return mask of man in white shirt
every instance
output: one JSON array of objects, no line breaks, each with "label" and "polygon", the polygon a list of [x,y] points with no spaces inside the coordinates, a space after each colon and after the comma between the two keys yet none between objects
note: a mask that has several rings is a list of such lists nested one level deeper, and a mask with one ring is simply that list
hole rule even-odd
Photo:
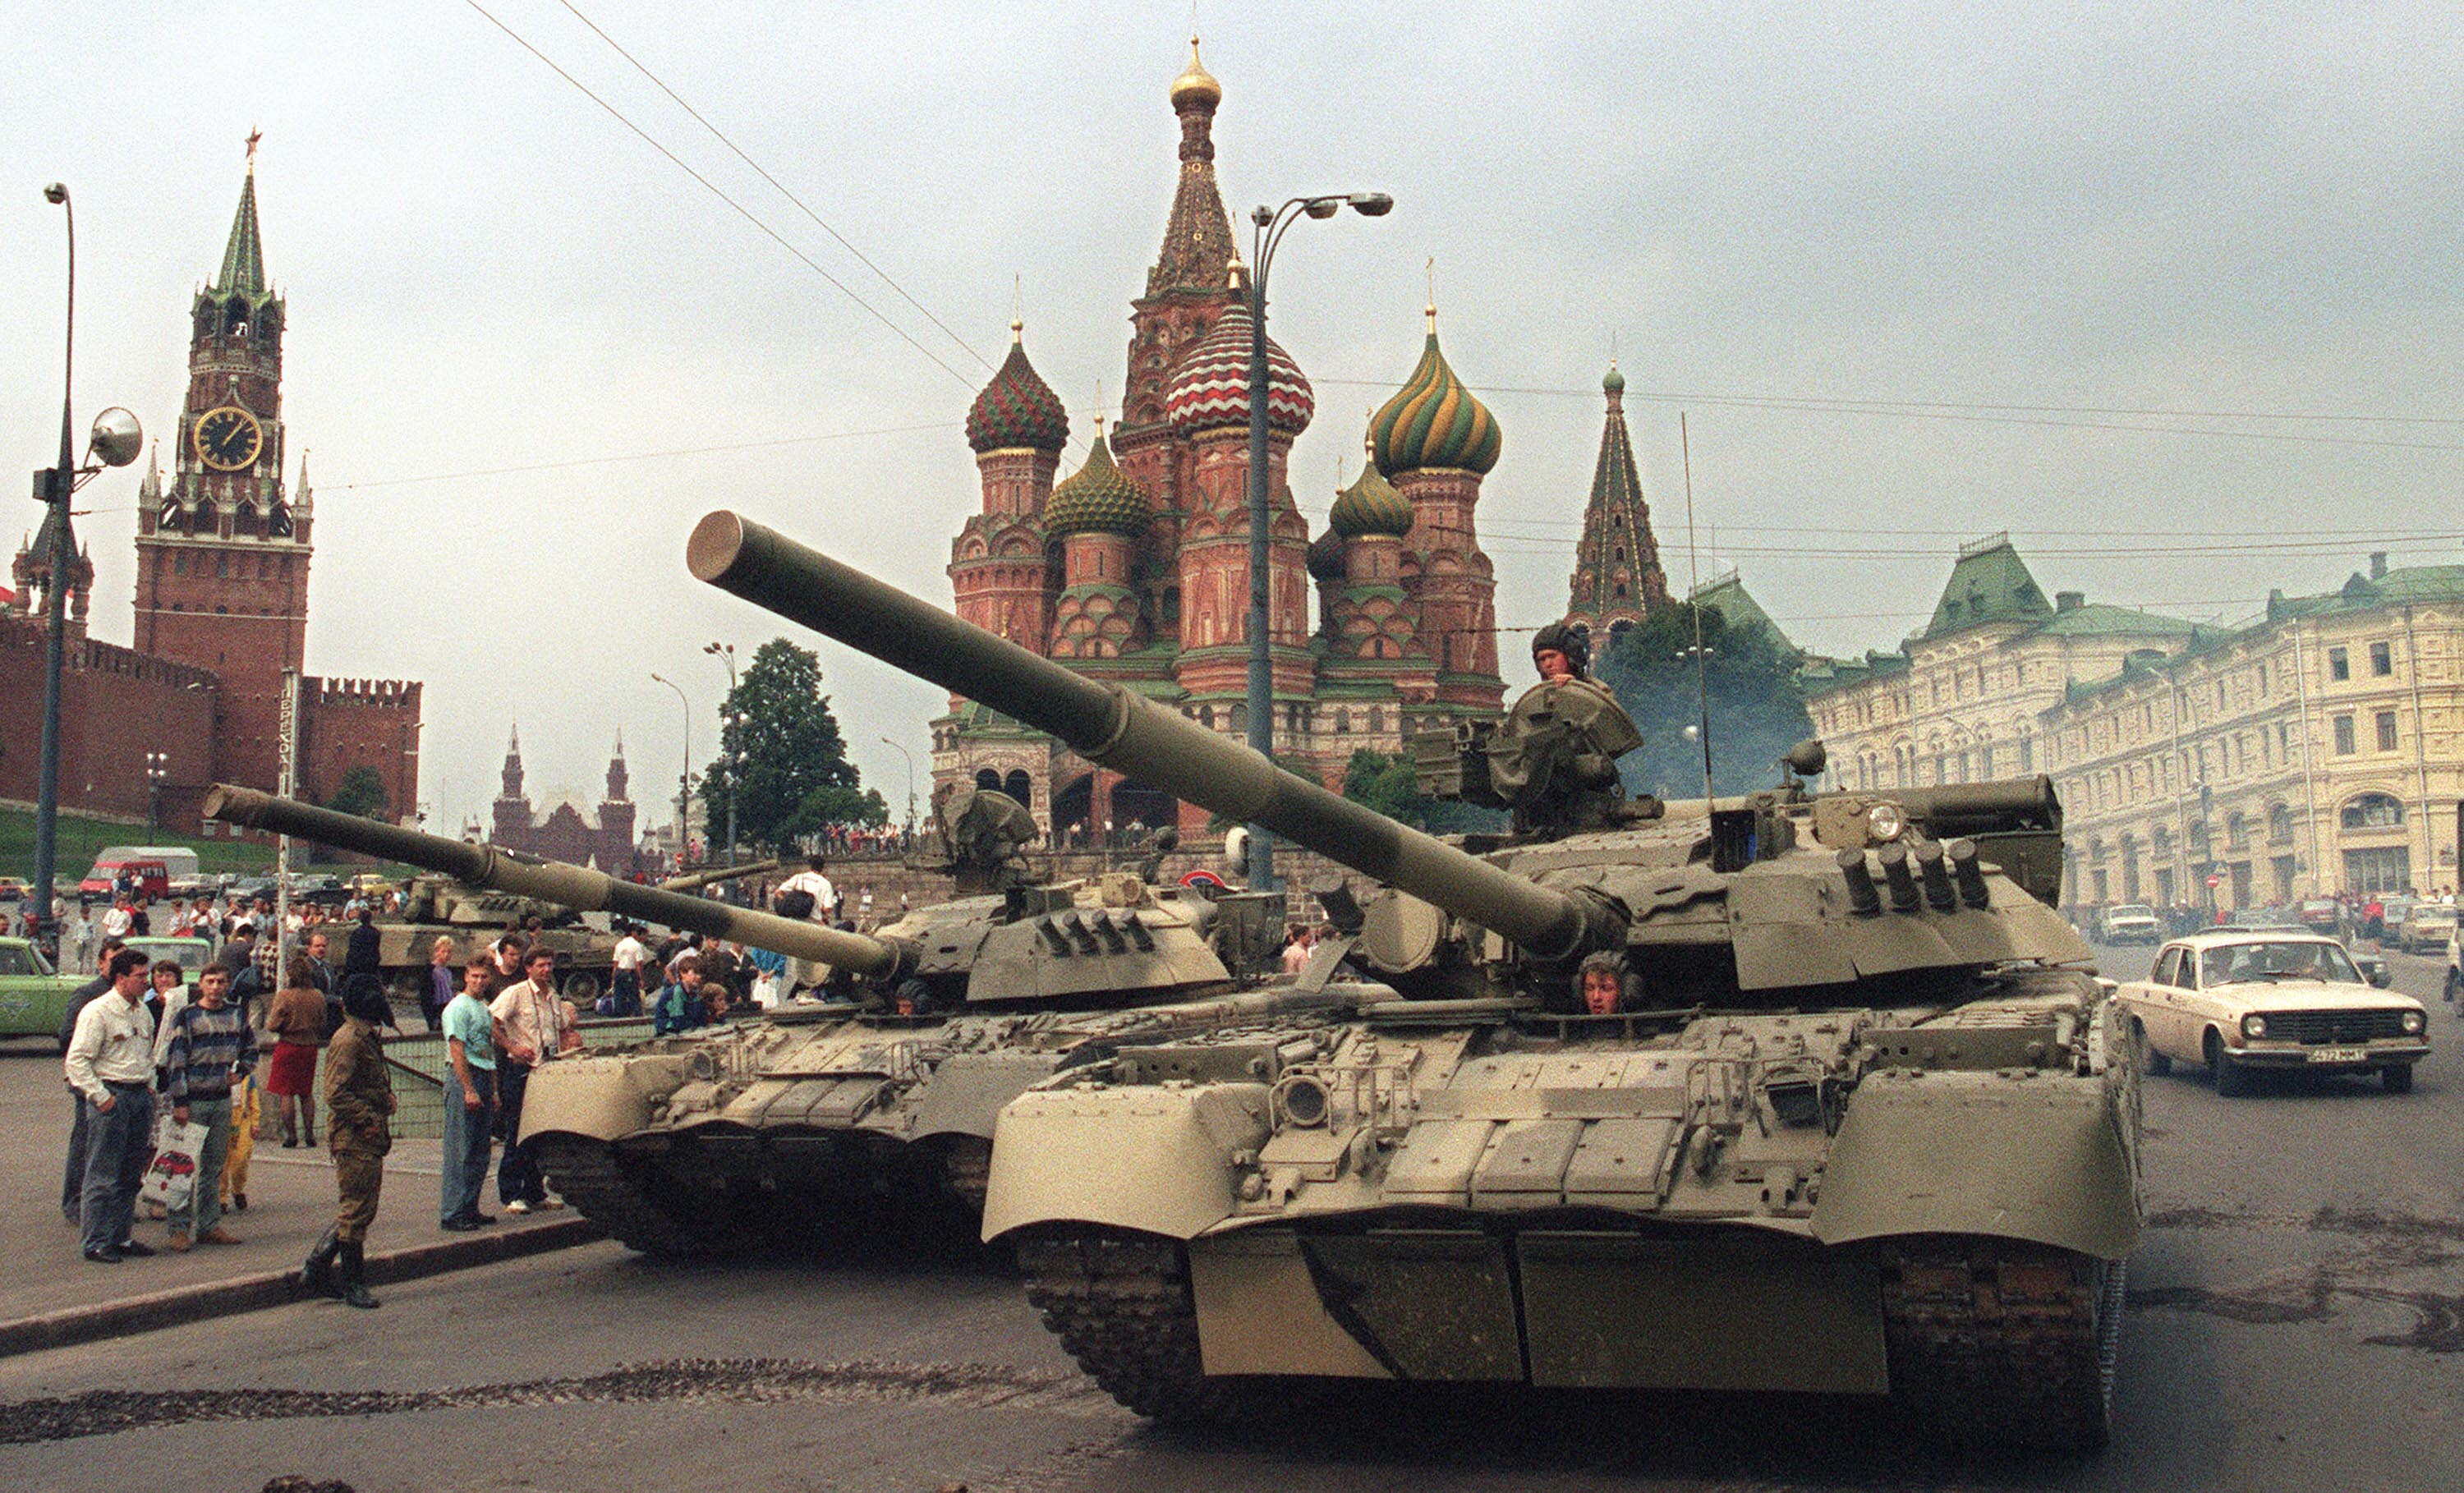
[{"label": "man in white shirt", "polygon": [[[814,905],[807,916],[813,921],[826,925],[833,923],[837,915],[838,899],[832,885],[825,873],[826,858],[817,853],[808,858],[806,869],[790,877],[778,888],[775,896],[781,898],[799,892],[811,896]],[[790,959],[787,973],[787,990],[818,987],[828,978],[829,966],[816,961]]]},{"label": "man in white shirt", "polygon": [[623,929],[624,935],[612,950],[611,959],[613,972],[611,981],[612,1014],[620,1016],[639,1016],[642,1007],[640,973],[643,964],[649,956],[650,951],[639,938],[633,926],[627,923]]},{"label": "man in white shirt", "polygon": [[523,978],[503,988],[491,1001],[492,1034],[497,1052],[497,1100],[506,1146],[498,1163],[498,1196],[506,1212],[517,1215],[563,1206],[546,1196],[543,1179],[526,1151],[517,1149],[527,1080],[535,1068],[580,1045],[579,1035],[566,1016],[564,1003],[555,989],[555,955],[542,946],[527,951],[522,961]]},{"label": "man in white shirt", "polygon": [[146,1004],[148,961],[142,952],[122,949],[112,955],[105,971],[112,988],[88,1003],[78,1016],[65,1059],[66,1078],[86,1104],[86,1157],[79,1218],[84,1259],[92,1262],[117,1264],[126,1256],[150,1256],[154,1250],[131,1239],[133,1206],[149,1158],[154,1109],[152,1088],[154,1020]]}]

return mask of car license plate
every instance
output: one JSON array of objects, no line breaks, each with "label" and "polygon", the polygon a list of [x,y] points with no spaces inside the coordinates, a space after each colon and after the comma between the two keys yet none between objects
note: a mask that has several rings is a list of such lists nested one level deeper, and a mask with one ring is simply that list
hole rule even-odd
[{"label": "car license plate", "polygon": [[2307,1061],[2314,1064],[2326,1063],[2354,1063],[2365,1061],[2367,1056],[2366,1049],[2354,1047],[2323,1047],[2310,1051],[2307,1056]]}]

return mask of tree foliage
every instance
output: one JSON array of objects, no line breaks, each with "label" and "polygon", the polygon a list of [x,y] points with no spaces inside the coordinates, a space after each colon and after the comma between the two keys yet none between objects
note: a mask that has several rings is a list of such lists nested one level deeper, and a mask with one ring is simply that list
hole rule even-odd
[{"label": "tree foliage", "polygon": [[1473,804],[1427,797],[1420,789],[1410,755],[1390,755],[1364,748],[1355,751],[1347,765],[1342,796],[1406,824],[1435,833],[1467,833],[1495,831],[1505,826],[1504,813]]},{"label": "tree foliage", "polygon": [[361,764],[349,769],[323,806],[336,812],[379,821],[387,819],[388,800],[382,775],[372,765]]},{"label": "tree foliage", "polygon": [[816,653],[781,638],[760,645],[726,700],[720,754],[705,772],[700,790],[713,830],[723,833],[731,795],[736,799],[738,837],[753,845],[778,850],[833,824],[869,826],[886,822],[889,810],[878,792],[862,786],[825,694]]},{"label": "tree foliage", "polygon": [[[1724,797],[1769,787],[1778,782],[1777,760],[1792,745],[1815,734],[1796,674],[1798,657],[1758,622],[1734,629],[1714,607],[1702,609],[1703,643],[1706,650],[1704,683],[1710,723],[1712,783]],[[1683,735],[1698,720],[1693,606],[1680,603],[1658,608],[1616,638],[1595,669],[1641,731],[1644,744],[1619,762],[1627,790],[1686,800],[1702,796],[1704,772],[1700,743]]]}]

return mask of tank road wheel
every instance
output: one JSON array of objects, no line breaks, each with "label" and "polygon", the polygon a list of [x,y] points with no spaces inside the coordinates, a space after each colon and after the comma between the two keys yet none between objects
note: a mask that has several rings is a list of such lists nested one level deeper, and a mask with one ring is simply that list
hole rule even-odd
[{"label": "tank road wheel", "polygon": [[563,999],[572,1002],[583,1014],[588,1014],[601,991],[601,982],[594,972],[586,970],[575,970],[563,976],[560,989]]},{"label": "tank road wheel", "polygon": [[539,1168],[561,1197],[629,1248],[645,1254],[665,1257],[727,1255],[745,1252],[760,1241],[759,1230],[720,1203],[692,1208],[671,1207],[641,1182],[608,1144],[568,1134],[550,1134],[529,1143]]},{"label": "tank road wheel", "polygon": [[2146,1033],[2143,1023],[2134,1018],[2133,1024],[2135,1037],[2143,1051],[2144,1057],[2144,1070],[2147,1075],[2161,1077],[2169,1074],[2171,1067],[2171,1059],[2156,1049]]},{"label": "tank road wheel", "polygon": [[2024,1241],[1960,1236],[1934,1236],[1902,1241],[1885,1258],[1883,1294],[1893,1399],[1930,1438],[1956,1449],[1987,1453],[2089,1453],[2102,1448],[2109,1436],[2114,1373],[2123,1307],[2124,1264]]},{"label": "tank road wheel", "polygon": [[2250,1075],[2226,1054],[2220,1036],[2211,1028],[2205,1038],[2204,1050],[2216,1093],[2222,1098],[2246,1096],[2250,1088]]},{"label": "tank road wheel", "polygon": [[2413,1066],[2408,1064],[2394,1064],[2382,1068],[2380,1076],[2386,1089],[2388,1093],[2401,1094],[2411,1092],[2413,1087]]},{"label": "tank road wheel", "polygon": [[1204,1376],[1197,1320],[1184,1248],[1177,1241],[1134,1232],[1089,1228],[1042,1231],[1020,1240],[1015,1249],[1031,1303],[1087,1373],[1122,1404],[1138,1414],[1170,1424],[1238,1423],[1265,1408],[1261,1390],[1267,1381],[1214,1379]]}]

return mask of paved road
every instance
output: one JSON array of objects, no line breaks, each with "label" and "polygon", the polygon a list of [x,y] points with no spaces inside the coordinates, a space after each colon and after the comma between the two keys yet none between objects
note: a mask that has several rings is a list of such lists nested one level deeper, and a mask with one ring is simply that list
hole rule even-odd
[{"label": "paved road", "polygon": [[[2408,1097],[2354,1081],[2282,1085],[2228,1104],[2192,1078],[2151,1080],[2146,1096],[2155,1224],[2134,1264],[2116,1447],[2099,1460],[2032,1467],[1961,1468],[1898,1446],[1855,1406],[1765,1397],[1349,1402],[1271,1438],[1220,1440],[1176,1438],[1145,1428],[1074,1374],[1002,1273],[967,1262],[865,1269],[774,1263],[706,1269],[653,1266],[608,1243],[395,1288],[376,1314],[315,1304],[0,1364],[1,1485],[33,1488],[157,1486],[253,1489],[282,1471],[347,1478],[361,1489],[767,1488],[1041,1490],[1480,1490],[1945,1487],[2130,1489],[2464,1487],[2464,1194],[2454,1159],[2464,1146],[2464,1022],[2442,1006],[2431,1029],[2443,1043]],[[2398,987],[2435,999],[2436,966],[2398,955]],[[2115,951],[2107,973],[2126,975],[2145,955]]]}]

